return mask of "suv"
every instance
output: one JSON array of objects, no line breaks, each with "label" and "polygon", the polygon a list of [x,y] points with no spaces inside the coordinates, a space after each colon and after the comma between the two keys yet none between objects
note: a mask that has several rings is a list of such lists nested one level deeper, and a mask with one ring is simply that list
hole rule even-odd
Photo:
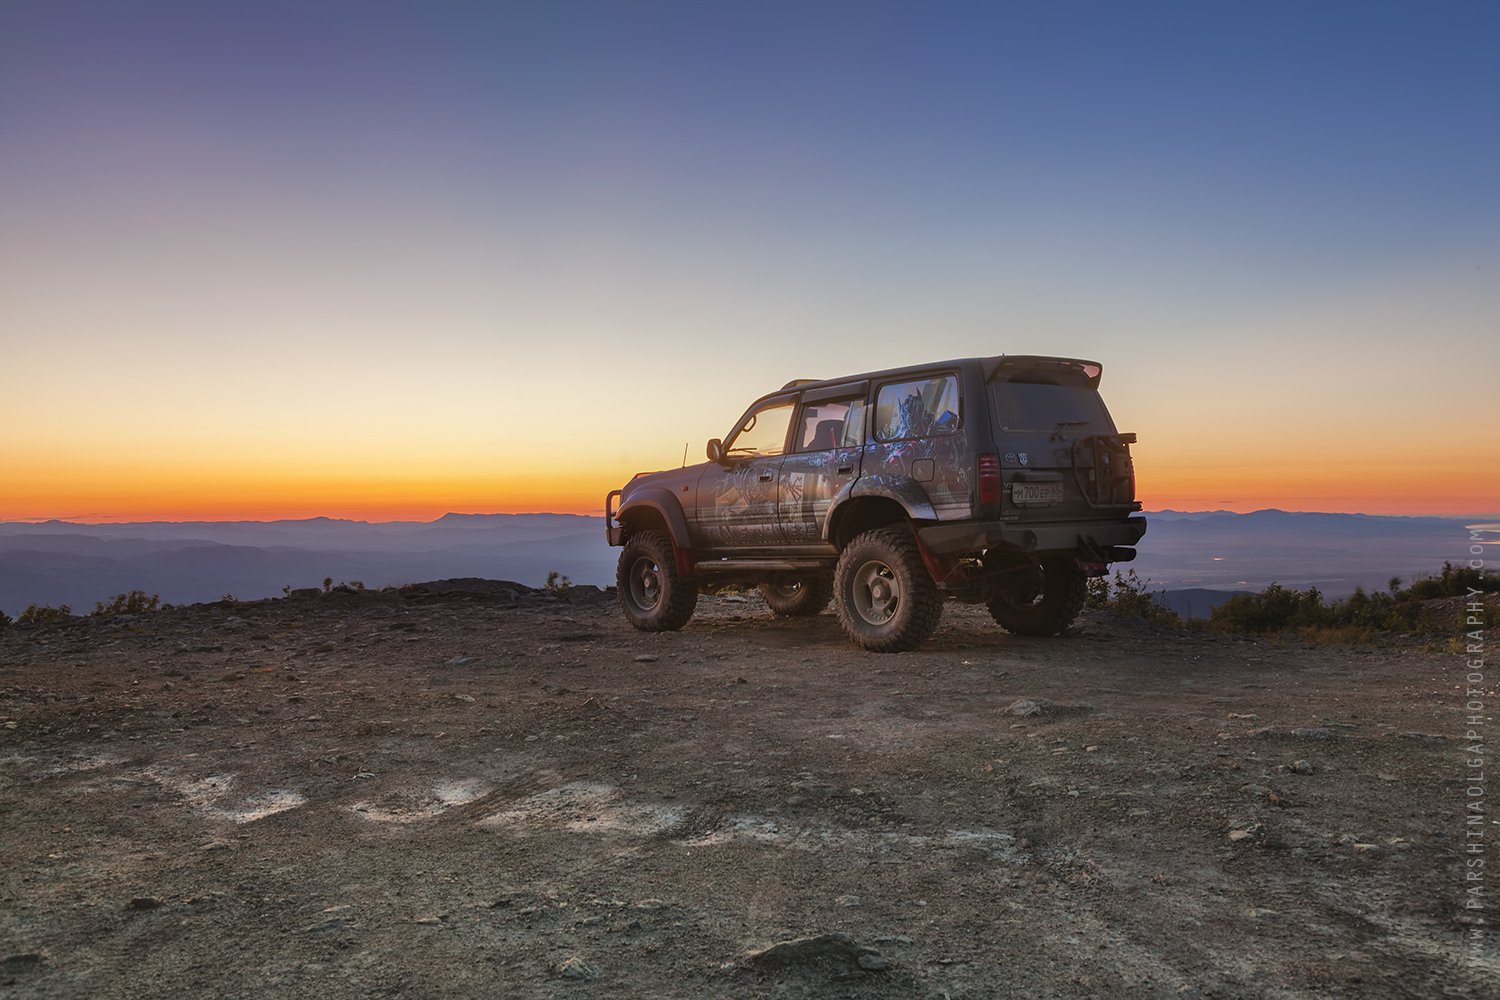
[{"label": "suv", "polygon": [[1130,561],[1147,526],[1135,496],[1130,434],[1118,434],[1097,389],[1103,367],[1093,361],[1006,355],[941,362],[824,380],[795,380],[752,403],[725,440],[708,441],[706,464],[640,475],[605,498],[608,544],[623,547],[616,576],[624,615],[638,630],[679,630],[691,617],[699,594],[732,585],[759,587],[774,613],[790,616],[815,616],[833,599],[842,629],[855,644],[878,653],[915,649],[937,628],[945,596],[986,605],[995,621],[1012,633],[1047,636],[1067,630],[1084,604],[1086,577],[1105,575],[1109,563]]}]

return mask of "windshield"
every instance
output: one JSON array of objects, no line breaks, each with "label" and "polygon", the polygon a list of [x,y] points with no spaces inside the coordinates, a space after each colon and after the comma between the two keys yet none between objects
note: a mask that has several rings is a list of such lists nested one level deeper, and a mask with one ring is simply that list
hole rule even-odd
[{"label": "windshield", "polygon": [[1012,381],[992,383],[991,387],[1001,431],[1055,431],[1076,428],[1094,433],[1114,433],[1114,426],[1099,394],[1088,386]]}]

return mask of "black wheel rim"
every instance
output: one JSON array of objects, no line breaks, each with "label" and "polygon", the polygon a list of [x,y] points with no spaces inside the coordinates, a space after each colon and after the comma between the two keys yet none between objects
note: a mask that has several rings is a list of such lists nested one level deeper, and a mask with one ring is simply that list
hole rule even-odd
[{"label": "black wheel rim", "polygon": [[872,559],[864,563],[854,572],[851,582],[851,603],[856,614],[866,623],[872,626],[883,626],[888,624],[896,617],[901,601],[901,585],[891,567],[879,560]]},{"label": "black wheel rim", "polygon": [[628,576],[628,588],[632,604],[641,611],[648,612],[655,610],[662,601],[662,575],[658,563],[648,556],[640,556],[631,565]]}]

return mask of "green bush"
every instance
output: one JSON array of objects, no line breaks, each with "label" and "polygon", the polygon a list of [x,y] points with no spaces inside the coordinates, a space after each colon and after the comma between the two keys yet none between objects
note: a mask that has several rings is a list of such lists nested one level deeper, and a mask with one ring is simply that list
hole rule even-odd
[{"label": "green bush", "polygon": [[126,614],[137,614],[157,611],[159,607],[159,596],[154,594],[149,596],[140,590],[134,590],[117,595],[107,602],[97,602],[95,610],[89,614],[93,617],[110,617]]},{"label": "green bush", "polygon": [[13,624],[13,619],[1,609],[0,611],[0,629],[4,629]]},{"label": "green bush", "polygon": [[1478,571],[1446,564],[1438,576],[1419,579],[1403,591],[1398,578],[1391,578],[1388,592],[1370,593],[1359,587],[1345,600],[1326,603],[1318,589],[1293,590],[1274,583],[1258,594],[1237,595],[1210,612],[1209,627],[1216,631],[1244,634],[1262,634],[1296,629],[1308,636],[1313,629],[1347,636],[1368,635],[1383,631],[1412,632],[1424,629],[1423,602],[1443,598],[1468,597],[1473,589],[1482,592],[1500,592],[1500,579],[1487,577]]},{"label": "green bush", "polygon": [[71,607],[65,604],[57,607],[32,604],[27,606],[16,620],[16,624],[23,626],[35,626],[65,621],[71,616]]},{"label": "green bush", "polygon": [[1093,608],[1109,610],[1119,614],[1167,624],[1181,623],[1178,614],[1158,601],[1155,596],[1146,589],[1148,581],[1142,581],[1133,568],[1124,573],[1116,571],[1112,581],[1107,575],[1087,580],[1086,605]]},{"label": "green bush", "polygon": [[1500,591],[1500,576],[1487,576],[1482,571],[1467,567],[1458,567],[1449,562],[1445,562],[1438,576],[1415,579],[1409,588],[1401,593],[1409,599],[1420,600],[1469,595],[1471,589],[1486,593]]}]

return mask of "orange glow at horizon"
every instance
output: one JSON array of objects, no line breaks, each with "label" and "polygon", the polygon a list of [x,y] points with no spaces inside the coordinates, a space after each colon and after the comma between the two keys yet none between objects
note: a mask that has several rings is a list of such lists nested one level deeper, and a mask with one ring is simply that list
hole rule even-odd
[{"label": "orange glow at horizon", "polygon": [[[604,493],[624,484],[637,469],[618,462],[584,472],[528,470],[511,474],[458,474],[431,469],[404,474],[369,475],[357,471],[277,473],[267,469],[176,468],[160,461],[132,475],[119,468],[11,479],[0,486],[0,521],[31,521],[52,518],[85,522],[267,520],[325,517],[369,521],[430,521],[446,513],[602,513]],[[1137,449],[1138,495],[1148,510],[1228,510],[1242,512],[1266,508],[1402,515],[1491,516],[1500,510],[1500,471],[1438,461],[1393,472],[1389,467],[1360,461],[1194,462]]]}]

